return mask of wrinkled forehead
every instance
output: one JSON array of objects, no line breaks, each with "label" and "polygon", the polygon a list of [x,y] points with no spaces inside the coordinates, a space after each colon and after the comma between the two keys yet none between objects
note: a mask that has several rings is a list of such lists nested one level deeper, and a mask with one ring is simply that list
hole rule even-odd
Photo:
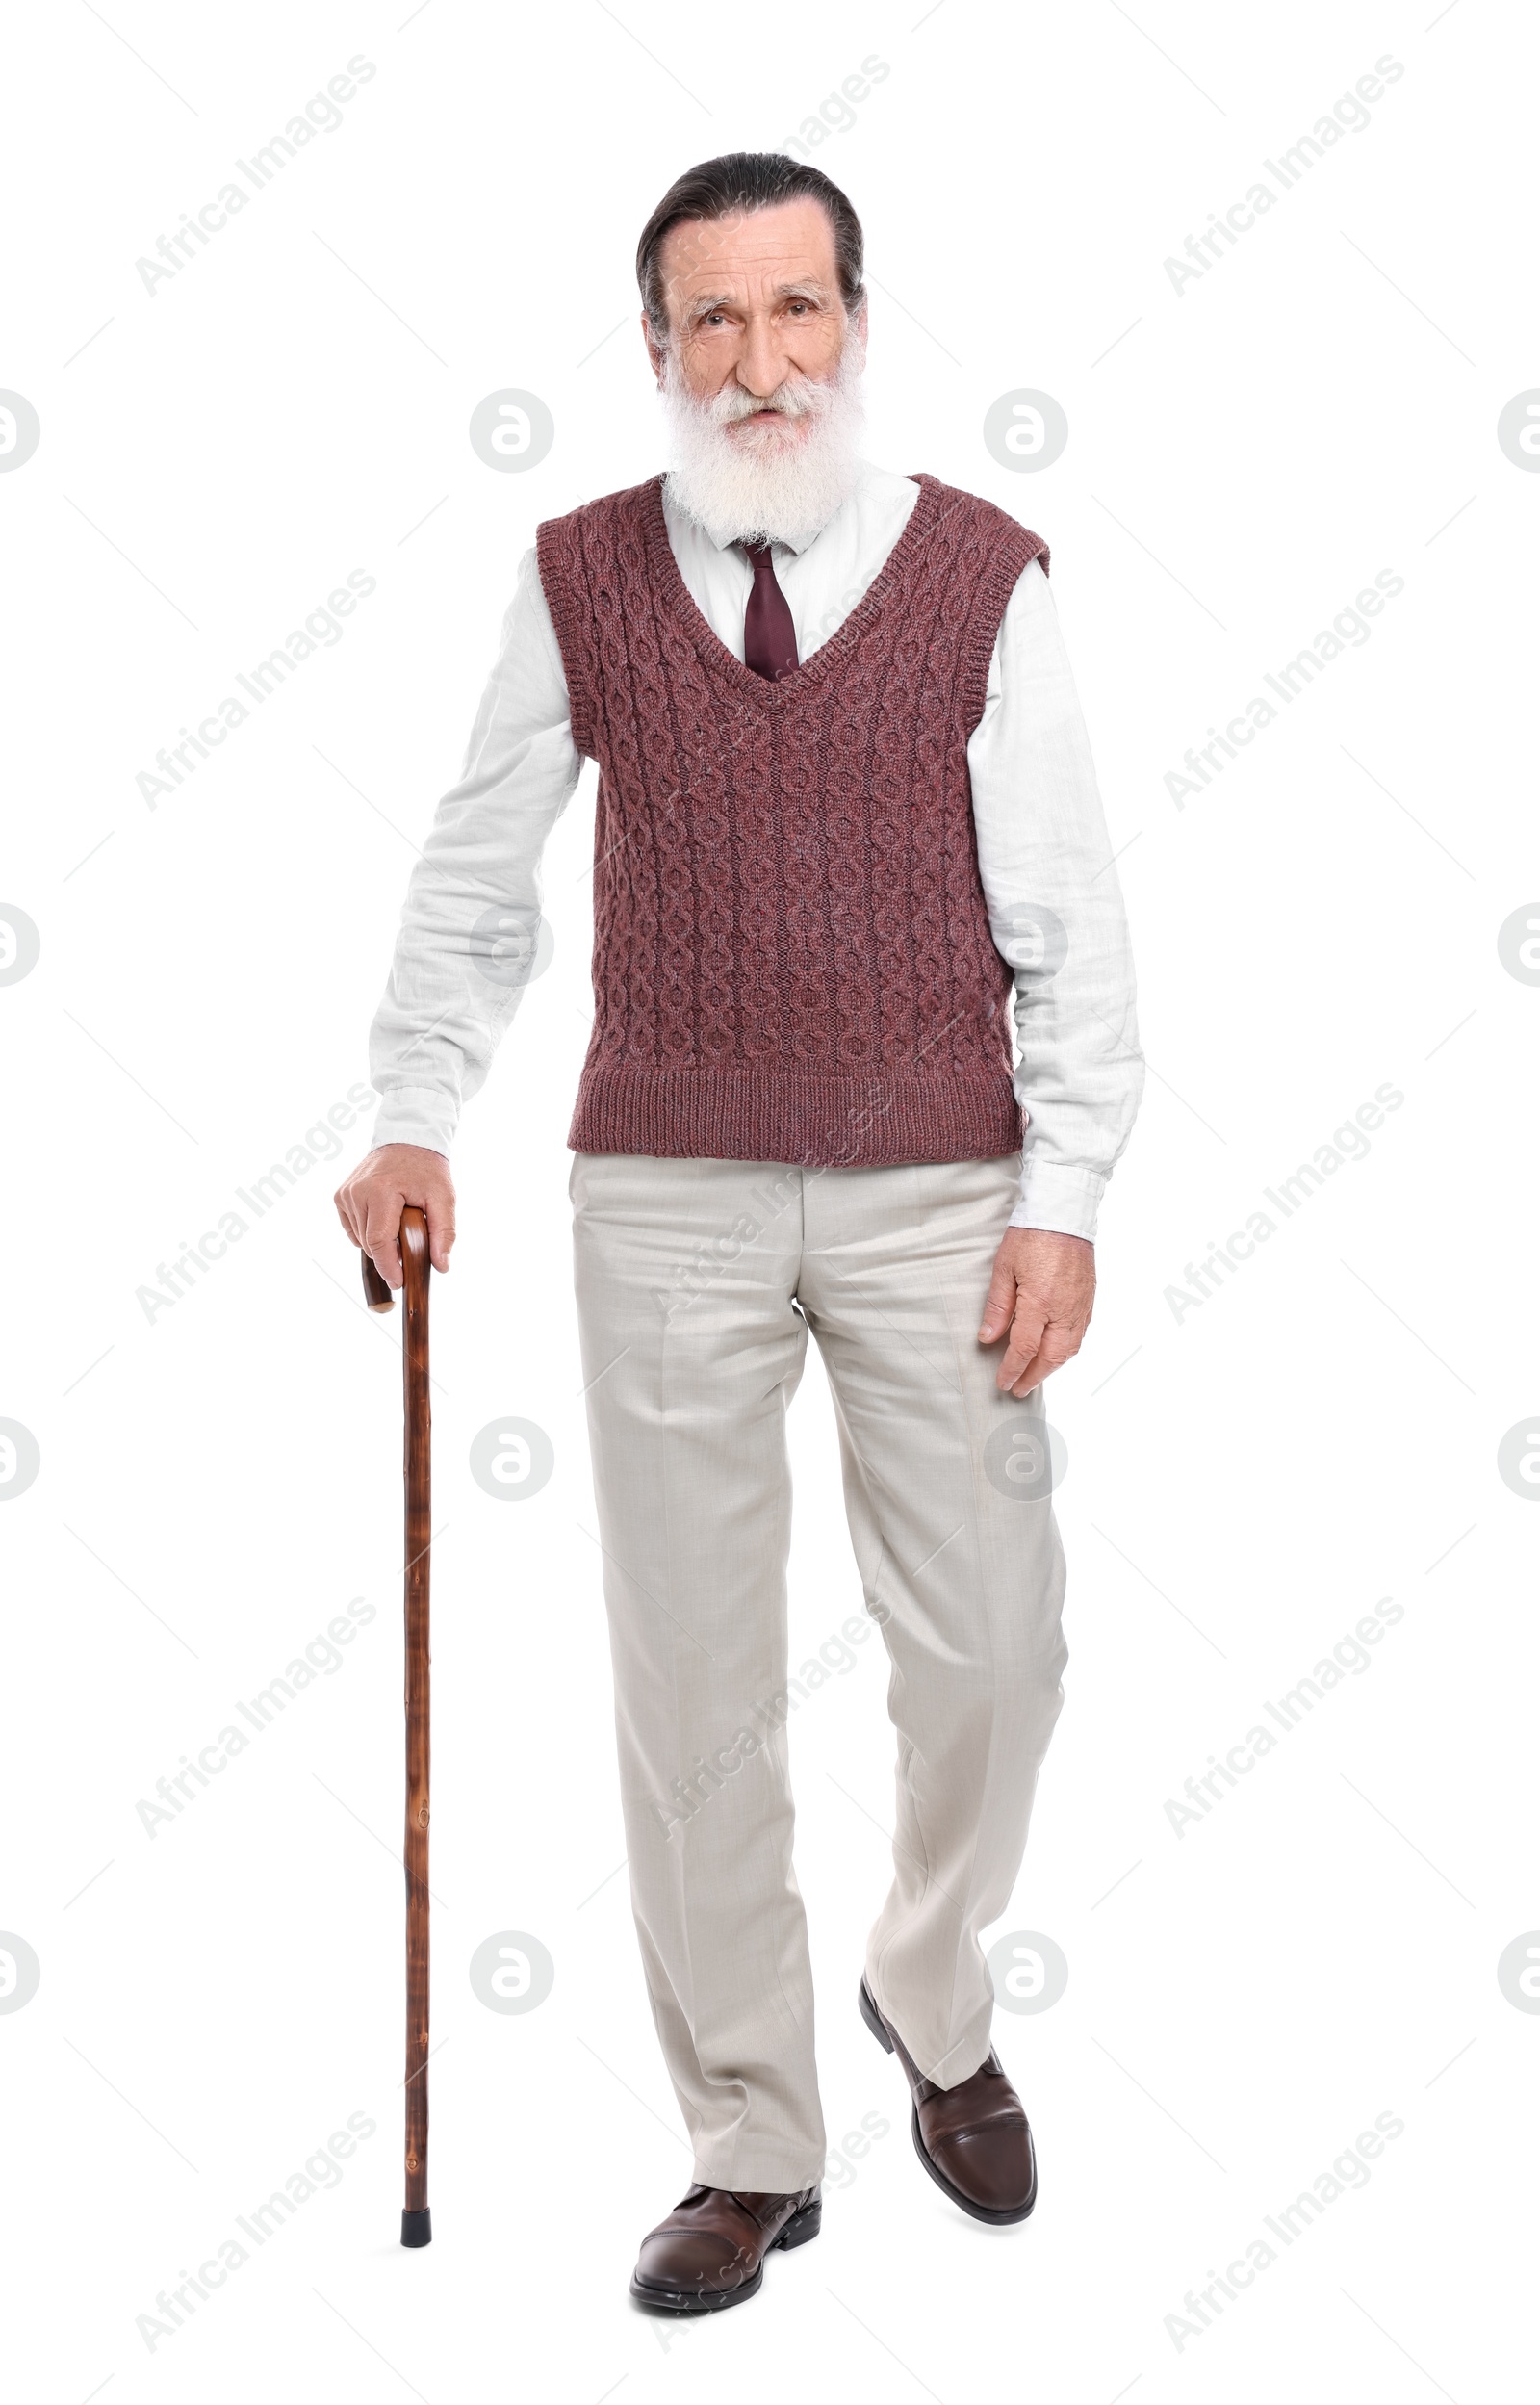
[{"label": "wrinkled forehead", "polygon": [[833,225],[819,202],[801,196],[795,201],[765,209],[732,212],[718,220],[688,220],[670,229],[659,249],[659,264],[665,296],[672,315],[693,314],[712,302],[759,307],[801,291],[824,299],[837,299],[839,287]]}]

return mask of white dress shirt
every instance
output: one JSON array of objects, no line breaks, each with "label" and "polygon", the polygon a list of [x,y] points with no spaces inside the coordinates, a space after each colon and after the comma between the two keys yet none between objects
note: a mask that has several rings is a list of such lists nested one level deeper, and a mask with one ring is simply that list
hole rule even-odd
[{"label": "white dress shirt", "polygon": [[[1010,1224],[1093,1237],[1099,1200],[1134,1122],[1142,1087],[1128,933],[1087,736],[1045,573],[1034,559],[1014,586],[990,661],[984,713],[966,747],[981,878],[995,944],[1014,971],[1017,1097],[1028,1116],[1020,1198]],[[469,930],[482,912],[500,906],[531,926],[539,908],[543,844],[580,777],[561,659],[532,549],[524,556],[498,655],[472,731],[461,780],[443,799],[408,890],[389,982],[371,1033],[372,1078],[382,1099],[372,1141],[411,1143],[448,1153],[462,1103],[478,1090],[523,990],[485,977],[471,952]],[[913,481],[863,463],[853,495],[802,549],[773,545],[774,569],[790,609],[802,661],[831,637],[884,566],[920,493]],[[752,568],[740,548],[717,542],[674,504],[665,481],[663,514],[685,586],[721,641],[741,659]]]}]

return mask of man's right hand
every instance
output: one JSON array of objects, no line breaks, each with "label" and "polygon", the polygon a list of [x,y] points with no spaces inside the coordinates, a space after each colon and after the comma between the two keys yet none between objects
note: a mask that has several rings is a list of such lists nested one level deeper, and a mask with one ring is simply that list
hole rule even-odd
[{"label": "man's right hand", "polygon": [[348,1177],[333,1197],[343,1225],[354,1243],[367,1253],[389,1285],[397,1290],[404,1281],[398,1238],[402,1211],[408,1204],[422,1208],[427,1220],[430,1264],[441,1273],[447,1271],[455,1235],[455,1200],[448,1157],[435,1150],[403,1144],[388,1144],[371,1152]]}]

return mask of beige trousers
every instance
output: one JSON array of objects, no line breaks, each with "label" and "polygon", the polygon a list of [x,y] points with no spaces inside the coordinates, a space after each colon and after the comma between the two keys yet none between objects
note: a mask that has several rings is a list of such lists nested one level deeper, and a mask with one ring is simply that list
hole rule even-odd
[{"label": "beige trousers", "polygon": [[786,1582],[791,1499],[784,1422],[813,1332],[838,1416],[847,1516],[865,1598],[891,1659],[887,1707],[897,1734],[893,1882],[866,1944],[871,1991],[926,2075],[945,2088],[970,2076],[989,2051],[992,1991],[978,1933],[1006,1910],[1022,1855],[1039,1769],[1062,1703],[1064,1561],[1042,1475],[1042,1390],[1014,1402],[993,1386],[1004,1340],[987,1350],[976,1338],[995,1253],[1019,1191],[1019,1156],[931,1165],[803,1170],[773,1164],[579,1152],[572,1169],[576,1285],[614,1675],[616,1719],[632,1903],[654,2020],[704,2184],[743,2190],[791,2191],[820,2179],[827,2150],[814,2065],[812,1991],[804,1910],[792,1866],[793,1812],[786,1746]]}]

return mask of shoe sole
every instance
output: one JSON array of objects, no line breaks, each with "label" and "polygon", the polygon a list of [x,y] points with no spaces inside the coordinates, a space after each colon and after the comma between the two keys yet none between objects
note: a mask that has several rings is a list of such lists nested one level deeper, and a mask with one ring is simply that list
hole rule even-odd
[{"label": "shoe sole", "polygon": [[[924,2146],[916,2107],[911,2108],[911,2138],[918,2159],[933,2181],[949,2199],[970,2216],[992,2226],[1009,2226],[1027,2219],[1035,2208],[1039,2188],[1035,2147],[1029,2128],[1028,2138],[1032,2163],[1031,2185],[1025,2204],[1010,2209],[988,2209],[968,2197],[942,2173]],[[858,1993],[861,2018],[886,2053],[895,2054],[893,2043],[862,1979]]]},{"label": "shoe sole", "polygon": [[[633,2301],[647,2311],[677,2315],[702,2314],[728,2309],[753,2297],[763,2284],[763,2260],[751,2279],[734,2289],[710,2292],[672,2289],[642,2282],[634,2274],[629,2290]],[[794,2214],[763,2252],[788,2251],[816,2237],[821,2228],[821,2198]]]}]

